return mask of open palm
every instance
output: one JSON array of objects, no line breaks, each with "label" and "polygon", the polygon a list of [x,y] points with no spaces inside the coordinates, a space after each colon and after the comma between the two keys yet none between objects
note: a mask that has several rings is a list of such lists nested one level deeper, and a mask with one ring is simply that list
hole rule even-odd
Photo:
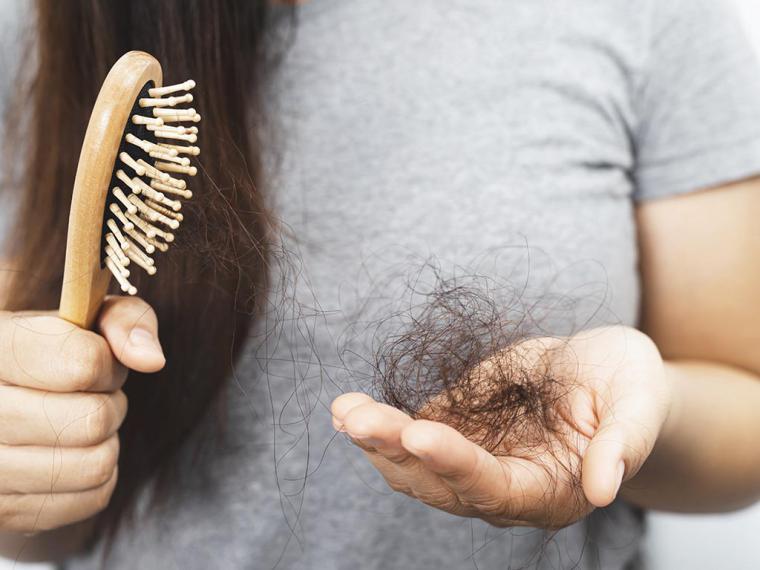
[{"label": "open palm", "polygon": [[[536,409],[532,421],[522,422],[519,429],[499,430],[499,425],[489,428],[493,433],[473,433],[461,418],[447,422],[445,401],[457,395],[444,395],[434,400],[415,418],[358,392],[337,397],[332,407],[334,427],[349,434],[394,490],[405,493],[433,507],[461,516],[478,517],[498,526],[528,526],[558,529],[613,501],[623,480],[633,476],[649,456],[670,408],[670,394],[659,353],[651,340],[640,332],[622,326],[591,330],[567,339],[535,339],[522,343],[518,350],[536,368],[536,378],[560,378],[565,389],[550,404],[551,410]],[[498,368],[499,354],[478,368],[484,392],[489,389],[488,370]],[[551,422],[535,418],[550,413]],[[472,440],[489,443],[480,446]],[[514,358],[514,346],[508,356]]]}]

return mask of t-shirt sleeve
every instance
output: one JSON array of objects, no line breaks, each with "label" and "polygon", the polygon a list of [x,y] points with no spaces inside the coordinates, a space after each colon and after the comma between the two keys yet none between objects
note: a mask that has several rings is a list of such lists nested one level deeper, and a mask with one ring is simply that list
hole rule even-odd
[{"label": "t-shirt sleeve", "polygon": [[760,61],[743,28],[736,8],[730,0],[657,0],[654,8],[647,58],[635,97],[637,121],[633,132],[636,156],[634,179],[636,184],[635,199],[642,200],[665,197],[712,187],[760,174]]}]

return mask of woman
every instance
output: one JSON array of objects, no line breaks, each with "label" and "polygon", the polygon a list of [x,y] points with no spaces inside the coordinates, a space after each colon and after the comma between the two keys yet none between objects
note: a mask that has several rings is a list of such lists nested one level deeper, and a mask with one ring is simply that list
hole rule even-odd
[{"label": "woman", "polygon": [[[759,310],[754,296],[760,284],[755,224],[760,198],[760,86],[755,62],[730,9],[718,2],[677,0],[640,2],[432,2],[315,0],[295,9],[258,2],[39,2],[39,62],[30,125],[19,225],[11,248],[16,278],[10,285],[8,311],[53,308],[57,302],[68,191],[89,107],[108,65],[127,49],[145,49],[159,57],[171,78],[193,76],[203,88],[205,181],[188,213],[187,248],[172,249],[153,282],[139,286],[147,302],[112,298],[101,313],[97,334],[73,329],[55,318],[7,312],[2,319],[0,521],[8,557],[50,557],[66,568],[635,568],[642,526],[641,507],[703,512],[737,508],[758,498]],[[435,272],[447,279],[460,270],[514,285],[527,308],[502,307],[512,320],[536,319],[526,336],[474,367],[487,390],[502,362],[518,357],[529,378],[572,378],[574,389],[566,393],[567,426],[544,437],[545,452],[505,454],[498,446],[485,451],[442,422],[415,419],[354,392],[334,400],[334,427],[349,433],[379,472],[359,462],[356,448],[330,444],[329,398],[347,388],[345,369],[362,373],[361,358],[331,357],[347,328],[407,298],[400,284],[421,259],[435,258]],[[274,216],[284,221],[287,257],[279,254],[261,192],[265,182]],[[374,333],[371,326],[350,333],[365,345]],[[434,400],[421,417],[445,420]],[[125,381],[126,369],[159,375]],[[380,474],[395,488],[420,500],[387,491]]]}]

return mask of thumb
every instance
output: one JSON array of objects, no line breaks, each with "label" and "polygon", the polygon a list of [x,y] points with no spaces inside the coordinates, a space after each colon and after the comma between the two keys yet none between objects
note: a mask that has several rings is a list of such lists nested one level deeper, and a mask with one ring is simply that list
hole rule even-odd
[{"label": "thumb", "polygon": [[139,372],[156,372],[164,367],[165,359],[158,335],[158,321],[154,311],[144,300],[134,297],[111,296],[106,299],[98,317],[97,330],[105,337],[115,357],[126,367]]},{"label": "thumb", "polygon": [[582,465],[582,486],[587,500],[596,507],[605,507],[614,501],[623,482],[637,473],[651,452],[657,439],[662,423],[656,414],[652,413],[652,402],[643,397],[632,396],[615,404],[602,415],[600,424],[584,453]]}]

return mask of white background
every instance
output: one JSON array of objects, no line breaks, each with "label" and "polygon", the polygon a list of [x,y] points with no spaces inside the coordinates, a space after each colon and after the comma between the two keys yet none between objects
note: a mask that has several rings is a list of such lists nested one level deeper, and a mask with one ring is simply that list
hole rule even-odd
[{"label": "white background", "polygon": [[[706,516],[682,516],[659,514],[651,514],[646,556],[652,570],[760,570],[760,505],[735,514]],[[752,39],[760,54],[760,0],[737,0]],[[0,561],[0,570],[47,570],[49,566],[16,564]],[[7,0],[0,0],[0,7],[7,8]]]}]

